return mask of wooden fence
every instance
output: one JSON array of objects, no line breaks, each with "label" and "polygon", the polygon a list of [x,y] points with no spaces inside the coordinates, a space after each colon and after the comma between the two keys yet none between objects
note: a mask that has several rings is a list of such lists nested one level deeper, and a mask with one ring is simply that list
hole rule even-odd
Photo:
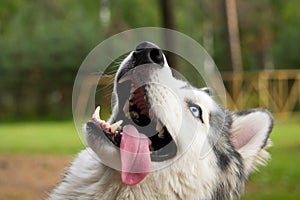
[{"label": "wooden fence", "polygon": [[[300,70],[273,70],[271,71],[245,72],[243,73],[222,73],[222,76],[226,90],[226,107],[229,109],[238,111],[239,110],[258,107],[265,108],[269,110],[276,115],[288,116],[295,112],[300,112]],[[85,91],[86,95],[81,95],[82,98],[78,99],[78,105],[86,105],[86,97],[89,94],[91,86],[97,82],[99,77],[94,76],[87,79],[82,86],[82,91]],[[112,76],[104,76],[98,83],[100,85],[106,85],[112,82]]]},{"label": "wooden fence", "polygon": [[294,112],[300,111],[300,70],[274,70],[270,71],[264,71],[244,73],[222,73],[223,80],[226,87],[226,91],[227,103],[228,107],[235,110],[239,110],[251,107],[261,107],[269,109],[272,112],[276,114],[289,115]]}]

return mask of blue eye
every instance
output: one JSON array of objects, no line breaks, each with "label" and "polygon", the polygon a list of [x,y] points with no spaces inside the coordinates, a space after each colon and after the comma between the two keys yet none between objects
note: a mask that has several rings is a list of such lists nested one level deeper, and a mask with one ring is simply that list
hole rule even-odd
[{"label": "blue eye", "polygon": [[190,110],[195,117],[199,118],[200,114],[200,112],[198,108],[194,106],[190,106]]},{"label": "blue eye", "polygon": [[195,104],[193,104],[189,106],[189,108],[192,113],[196,118],[200,119],[203,124],[204,122],[204,121],[202,117],[202,112],[201,108],[197,105]]}]

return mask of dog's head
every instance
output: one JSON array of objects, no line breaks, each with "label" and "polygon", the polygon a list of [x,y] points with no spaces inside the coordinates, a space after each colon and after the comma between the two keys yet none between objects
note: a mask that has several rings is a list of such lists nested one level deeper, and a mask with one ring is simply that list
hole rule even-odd
[{"label": "dog's head", "polygon": [[273,123],[271,115],[266,110],[256,109],[237,113],[226,111],[219,107],[212,98],[212,91],[207,88],[197,89],[186,82],[175,78],[165,56],[159,47],[149,42],[145,42],[140,44],[123,60],[115,77],[114,92],[115,105],[110,119],[106,122],[99,118],[99,107],[95,112],[91,121],[86,124],[87,141],[89,145],[105,164],[119,168],[121,172],[123,182],[129,185],[137,184],[144,179],[153,167],[159,168],[174,162],[180,162],[179,158],[185,154],[196,160],[202,159],[207,162],[214,163],[221,169],[229,167],[232,159],[243,169],[243,174],[248,175],[255,166],[267,143],[269,134]]}]

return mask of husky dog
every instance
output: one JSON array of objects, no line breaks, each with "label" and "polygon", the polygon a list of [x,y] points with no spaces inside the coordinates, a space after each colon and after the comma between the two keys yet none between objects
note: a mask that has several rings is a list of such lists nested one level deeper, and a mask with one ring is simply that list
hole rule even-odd
[{"label": "husky dog", "polygon": [[269,135],[273,127],[273,118],[267,110],[261,109],[253,109],[240,112],[234,112],[222,109],[213,99],[211,89],[197,89],[186,82],[173,77],[171,69],[167,63],[166,57],[158,46],[149,42],[143,42],[123,60],[115,77],[114,92],[116,103],[110,118],[107,122],[99,118],[100,107],[96,109],[92,119],[84,125],[88,147],[79,154],[65,174],[64,180],[53,191],[50,195],[50,199],[134,199],[138,200],[151,199],[238,199],[244,188],[245,181],[258,164],[264,164],[270,155],[264,149],[270,145]]}]

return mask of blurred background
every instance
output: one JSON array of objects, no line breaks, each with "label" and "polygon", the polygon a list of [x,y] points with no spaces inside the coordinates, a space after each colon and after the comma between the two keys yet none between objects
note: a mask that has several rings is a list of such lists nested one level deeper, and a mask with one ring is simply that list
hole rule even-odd
[{"label": "blurred background", "polygon": [[[260,167],[260,172],[251,176],[242,199],[300,199],[300,156],[300,117],[300,0],[213,0],[192,0],[188,1],[172,0],[154,0],[150,1],[134,0],[91,0],[87,1],[73,0],[1,0],[0,7],[0,199],[38,199],[45,198],[54,185],[61,180],[64,169],[80,149],[84,149],[72,121],[72,90],[77,71],[84,59],[93,48],[108,37],[128,29],[153,26],[177,30],[191,37],[201,44],[213,58],[222,75],[226,87],[227,109],[238,110],[256,107],[268,108],[275,115],[275,127],[271,137],[275,145],[270,150],[272,158],[267,167]],[[98,93],[102,101],[108,101],[107,90]],[[180,65],[176,70],[189,71],[185,65]],[[101,113],[106,117],[110,113]]]}]

